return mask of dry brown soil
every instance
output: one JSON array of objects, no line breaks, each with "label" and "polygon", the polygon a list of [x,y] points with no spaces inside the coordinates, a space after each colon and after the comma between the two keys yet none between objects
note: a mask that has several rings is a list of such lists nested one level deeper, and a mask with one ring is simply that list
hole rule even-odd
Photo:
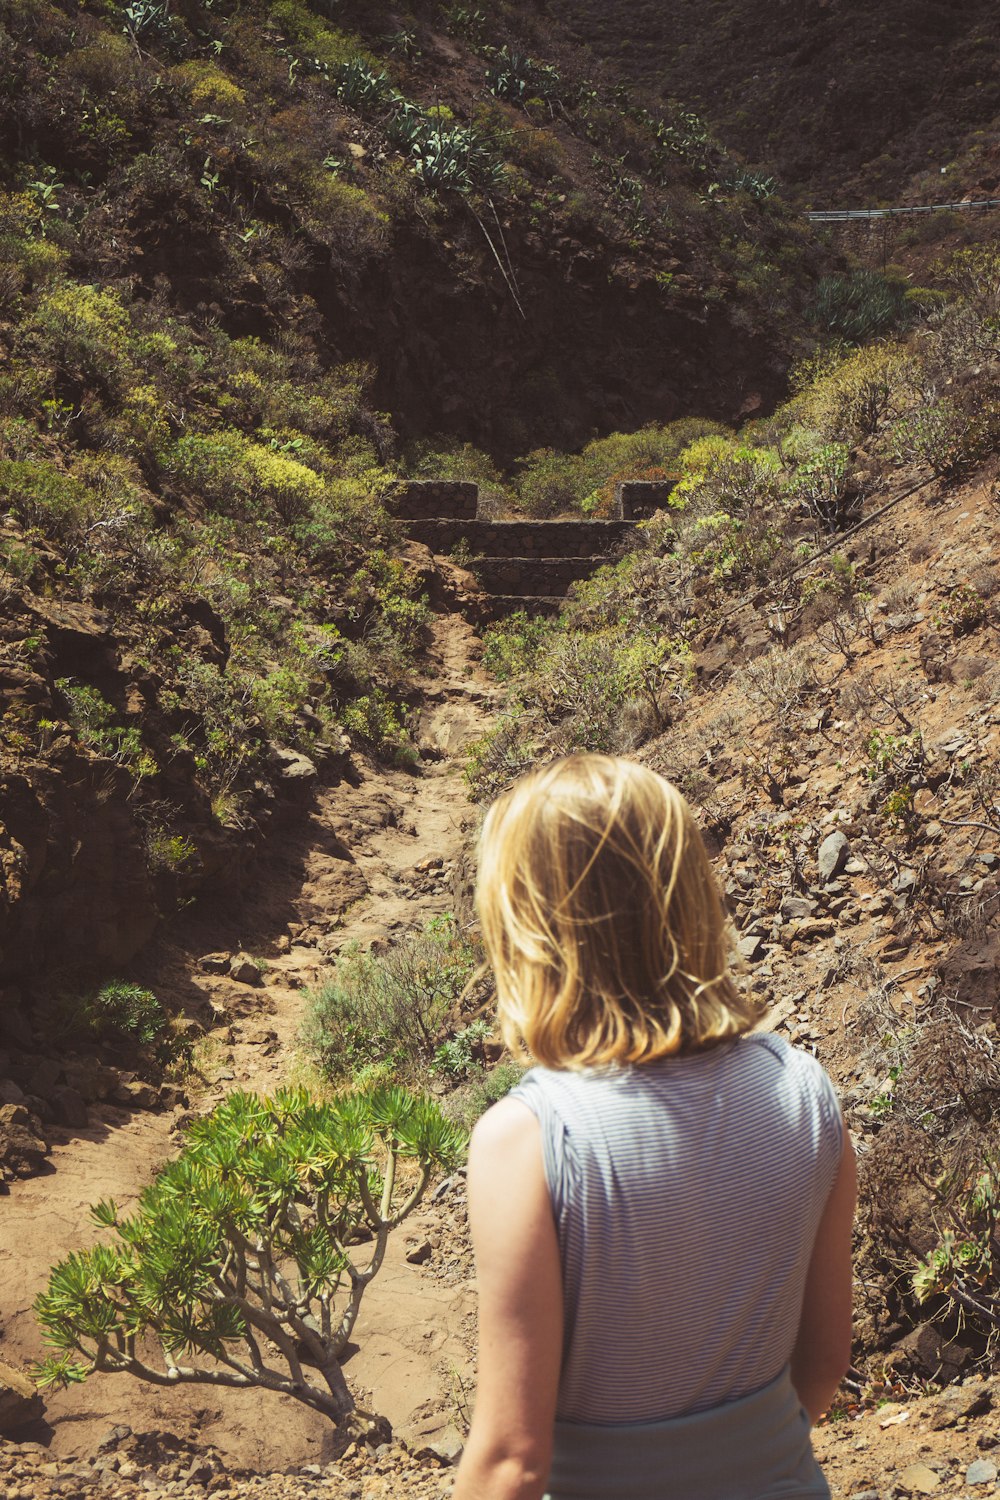
[{"label": "dry brown soil", "polygon": [[[304,994],[339,947],[348,942],[372,943],[451,908],[449,873],[467,841],[469,811],[458,750],[483,730],[490,689],[475,665],[478,644],[464,619],[437,616],[417,738],[426,758],[421,773],[365,769],[357,786],[343,783],[318,795],[298,847],[287,850],[281,868],[268,868],[239,918],[208,933],[203,918],[162,941],[145,962],[166,1002],[177,996],[195,1013],[208,1001],[219,1023],[198,1047],[190,1105],[201,1112],[235,1086],[268,1091],[302,1071],[295,1045],[305,1007]],[[396,1433],[415,1444],[455,1442],[463,1386],[468,1380],[468,1326],[473,1303],[467,1260],[448,1251],[439,1231],[452,1215],[447,1199],[409,1221],[392,1243],[385,1266],[366,1297],[348,1370],[352,1386],[390,1419]],[[109,1196],[126,1208],[176,1146],[185,1110],[172,1116],[103,1108],[87,1131],[55,1130],[50,1173],[14,1183],[4,1204],[0,1248],[0,1322],[7,1361],[25,1364],[43,1353],[31,1306],[52,1264],[97,1231],[88,1228],[88,1205]],[[47,1431],[40,1433],[52,1456],[75,1458],[92,1454],[113,1425],[169,1430],[214,1446],[232,1466],[267,1469],[329,1457],[329,1423],[292,1400],[256,1392],[221,1392],[194,1387],[166,1391],[107,1375],[47,1396]],[[210,949],[246,949],[266,957],[265,983],[255,988],[203,971],[198,958]],[[423,1266],[406,1263],[406,1247],[428,1236],[439,1246]]]}]

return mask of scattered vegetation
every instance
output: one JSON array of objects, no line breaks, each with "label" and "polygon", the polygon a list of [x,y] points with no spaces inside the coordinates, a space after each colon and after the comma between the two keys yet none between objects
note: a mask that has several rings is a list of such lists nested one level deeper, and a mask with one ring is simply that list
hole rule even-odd
[{"label": "scattered vegetation", "polygon": [[110,1200],[95,1205],[91,1217],[116,1239],[70,1255],[57,1265],[35,1308],[49,1343],[57,1351],[38,1371],[43,1384],[81,1381],[93,1373],[126,1374],[159,1385],[198,1384],[258,1387],[287,1394],[339,1424],[352,1419],[356,1406],[338,1361],[354,1328],[365,1290],[381,1267],[389,1235],[420,1203],[433,1169],[446,1169],[459,1161],[464,1134],[427,1099],[395,1088],[343,1095],[334,1103],[317,1103],[300,1090],[283,1089],[272,1100],[237,1092],[189,1129],[184,1150],[141,1195],[136,1212],[124,1217]]},{"label": "scattered vegetation", "polygon": [[335,1082],[375,1076],[404,1080],[420,1077],[436,1061],[450,1071],[441,1057],[456,1059],[473,1044],[468,1036],[461,1043],[448,1035],[448,1024],[478,962],[475,946],[451,916],[432,919],[420,932],[408,935],[381,952],[350,950],[340,955],[330,978],[311,994],[303,1044],[324,1076]]}]

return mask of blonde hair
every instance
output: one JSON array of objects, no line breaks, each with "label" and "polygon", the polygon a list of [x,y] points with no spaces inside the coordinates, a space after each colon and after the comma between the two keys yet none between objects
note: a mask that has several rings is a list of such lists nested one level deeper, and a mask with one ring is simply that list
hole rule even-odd
[{"label": "blonde hair", "polygon": [[525,1047],[538,1062],[556,1068],[577,1069],[611,1063],[641,1063],[677,1053],[695,1051],[749,1030],[757,1008],[737,990],[729,970],[730,932],[723,904],[691,809],[674,785],[637,763],[605,755],[583,754],[562,759],[522,778],[490,807],[480,839],[477,903],[487,955],[495,974],[501,1032],[509,1047]]}]

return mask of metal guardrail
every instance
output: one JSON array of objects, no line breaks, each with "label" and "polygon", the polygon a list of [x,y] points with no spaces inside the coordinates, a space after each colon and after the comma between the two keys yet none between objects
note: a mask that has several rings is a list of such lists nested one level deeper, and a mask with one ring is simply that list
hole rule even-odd
[{"label": "metal guardrail", "polygon": [[885,219],[894,216],[932,213],[949,210],[960,211],[975,209],[988,210],[1000,207],[1000,197],[931,205],[864,209],[838,209],[810,211],[806,215],[810,222],[841,222]]}]

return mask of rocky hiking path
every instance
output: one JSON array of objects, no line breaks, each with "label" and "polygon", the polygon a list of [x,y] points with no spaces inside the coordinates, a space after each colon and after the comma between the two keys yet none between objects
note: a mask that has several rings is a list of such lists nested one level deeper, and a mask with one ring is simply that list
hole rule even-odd
[{"label": "rocky hiking path", "polygon": [[[472,814],[464,788],[462,749],[485,729],[493,690],[477,668],[478,640],[461,616],[435,616],[416,734],[424,758],[420,773],[365,767],[351,780],[320,791],[292,829],[260,860],[239,910],[183,920],[145,955],[139,977],[202,1024],[189,1089],[191,1110],[204,1111],[234,1087],[270,1091],[303,1071],[295,1044],[305,1012],[305,992],[343,945],[375,943],[453,908],[451,873],[460,865]],[[67,1492],[66,1474],[99,1479],[93,1459],[104,1465],[104,1486],[130,1493],[129,1465],[152,1487],[220,1486],[220,1475],[328,1464],[332,1456],[332,1432],[325,1420],[292,1401],[266,1393],[190,1387],[168,1392],[121,1377],[95,1377],[86,1384],[46,1395],[46,1417],[29,1432],[43,1447],[0,1446],[0,1455],[24,1460],[5,1476],[0,1468],[0,1496],[19,1495],[18,1469],[25,1466],[24,1496]],[[383,1269],[366,1294],[348,1377],[415,1453],[431,1444],[443,1457],[458,1448],[469,1373],[469,1333],[474,1306],[460,1192],[448,1184],[394,1237]],[[14,1184],[0,1211],[0,1329],[8,1362],[26,1365],[43,1351],[31,1306],[54,1261],[95,1235],[87,1207],[105,1196],[126,1207],[178,1145],[179,1131],[190,1111],[179,1105],[172,1115],[97,1107],[86,1130],[54,1130],[49,1172]],[[418,1466],[395,1446],[389,1456],[349,1455],[341,1465],[386,1468]],[[134,1452],[140,1433],[172,1433],[181,1451],[159,1450]],[[187,1477],[196,1452],[210,1451],[202,1478]],[[427,1492],[439,1494],[438,1466],[428,1453]],[[257,963],[232,962],[242,952]]]}]

